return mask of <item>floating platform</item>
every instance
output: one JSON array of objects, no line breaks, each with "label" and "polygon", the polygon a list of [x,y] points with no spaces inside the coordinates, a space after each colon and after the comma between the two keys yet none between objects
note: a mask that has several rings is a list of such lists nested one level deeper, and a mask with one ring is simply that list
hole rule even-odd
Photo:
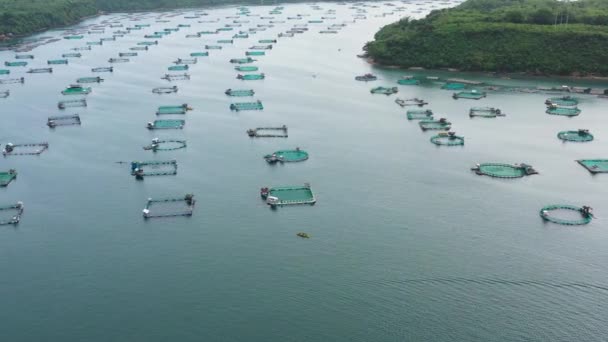
[{"label": "floating platform", "polygon": [[266,55],[265,51],[246,51],[245,54],[247,56],[264,56]]},{"label": "floating platform", "polygon": [[429,130],[449,130],[451,127],[451,123],[444,118],[440,118],[439,120],[424,120],[419,122],[419,124],[420,128],[424,131]]},{"label": "floating platform", "polygon": [[183,216],[192,216],[195,204],[194,195],[190,194],[184,195],[186,196],[174,198],[166,198],[156,199],[148,198],[146,205],[142,212],[145,219],[152,218],[172,217]]},{"label": "floating platform", "polygon": [[79,85],[71,85],[71,86],[67,88],[61,92],[63,95],[87,95],[91,93],[92,92],[92,88],[88,87],[83,87]]},{"label": "floating platform", "polygon": [[533,175],[538,173],[533,167],[525,163],[517,164],[491,163],[485,163],[481,164],[477,164],[474,168],[470,169],[479,175],[486,175],[491,177],[500,178],[520,178],[526,176]]},{"label": "floating platform", "polygon": [[551,105],[551,106],[547,108],[546,113],[552,115],[565,116],[569,117],[578,116],[581,112],[580,108],[574,107],[562,107],[554,105]]},{"label": "floating platform", "polygon": [[93,72],[113,72],[113,67],[97,67],[90,70]]},{"label": "floating platform", "polygon": [[177,93],[178,89],[177,85],[172,87],[161,87],[155,88],[151,91],[154,93],[158,94],[162,94]]},{"label": "floating platform", "polygon": [[421,109],[417,110],[408,110],[407,113],[407,119],[410,120],[432,120],[433,118],[433,111],[428,109],[426,110]]},{"label": "floating platform", "polygon": [[469,116],[472,117],[493,118],[499,117],[506,116],[500,109],[492,107],[474,107],[470,109]]},{"label": "floating platform", "polygon": [[172,71],[185,71],[191,68],[187,65],[173,65],[169,67],[168,66],[167,70]]},{"label": "floating platform", "polygon": [[[15,225],[19,223],[24,210],[23,202],[17,202],[16,204],[0,206],[0,214],[1,216],[0,221],[0,225]],[[8,218],[4,217],[8,214]]]},{"label": "floating platform", "polygon": [[469,99],[478,100],[487,96],[488,95],[484,92],[480,92],[476,90],[473,90],[469,91],[464,91],[456,93],[454,93],[452,97],[455,99]]},{"label": "floating platform", "polygon": [[25,80],[25,78],[23,77],[19,78],[9,79],[0,79],[0,84],[23,84]]},{"label": "floating platform", "polygon": [[229,60],[230,63],[237,64],[246,64],[254,62],[255,60],[249,57],[245,58],[234,58]]},{"label": "floating platform", "polygon": [[135,176],[136,179],[142,179],[146,176],[154,176],[177,175],[177,160],[170,160],[168,161],[137,161],[131,162],[131,175]]},{"label": "floating platform", "polygon": [[592,141],[594,140],[594,136],[586,129],[580,129],[576,131],[563,131],[558,133],[557,136],[560,140],[566,141],[577,142],[587,142]]},{"label": "floating platform", "polygon": [[[104,81],[104,79],[100,77],[82,77],[77,79],[77,83],[100,83]],[[90,89],[92,88],[87,88]]]},{"label": "floating platform", "polygon": [[254,90],[250,89],[227,89],[225,92],[226,95],[234,97],[243,97],[254,96],[255,93]]},{"label": "floating platform", "polygon": [[369,91],[373,94],[379,94],[390,95],[398,93],[398,88],[396,87],[376,87],[372,89]]},{"label": "floating platform", "polygon": [[158,107],[156,114],[158,115],[175,114],[186,114],[186,112],[192,110],[192,106],[191,108],[188,104],[181,104],[183,105],[169,106],[162,106]]},{"label": "floating platform", "polygon": [[248,137],[254,137],[258,138],[265,137],[269,137],[288,138],[288,127],[284,125],[280,127],[259,127],[247,130]]},{"label": "floating platform", "polygon": [[65,53],[61,55],[63,56],[61,57],[66,58],[81,58],[82,56],[82,54],[80,53]]},{"label": "floating platform", "polygon": [[28,65],[28,62],[23,61],[19,61],[9,62],[8,61],[3,64],[7,67],[24,67]]},{"label": "floating platform", "polygon": [[4,148],[2,153],[5,156],[17,155],[15,156],[23,155],[39,155],[48,149],[49,145],[48,143],[39,143],[21,144],[17,144],[7,143]]},{"label": "floating platform", "polygon": [[181,74],[166,74],[162,77],[160,78],[169,81],[188,80],[190,80],[190,76],[188,73],[185,73]]},{"label": "floating platform", "polygon": [[562,106],[570,107],[571,106],[576,106],[579,104],[579,100],[577,98],[569,96],[563,96],[561,97],[554,97],[550,98],[545,101],[545,104],[549,106],[551,105]]},{"label": "floating platform", "polygon": [[155,120],[152,122],[148,122],[147,126],[146,127],[151,130],[156,129],[183,129],[183,128],[185,124],[185,120],[179,120],[175,119],[173,120]]},{"label": "floating platform", "polygon": [[405,99],[398,98],[396,99],[395,100],[395,104],[396,103],[402,107],[409,106],[413,106],[424,107],[422,106],[429,104],[425,100],[417,98]]},{"label": "floating platform", "polygon": [[10,171],[4,172],[0,172],[0,187],[5,187],[9,185],[17,176],[17,174],[16,170],[12,169],[8,170]]},{"label": "floating platform", "polygon": [[263,110],[264,108],[262,102],[258,100],[259,101],[253,102],[247,102],[233,103],[230,105],[230,109],[239,112],[237,111],[250,110]]},{"label": "floating platform", "polygon": [[77,99],[79,100],[73,100],[61,101],[57,104],[59,109],[64,109],[74,107],[86,107],[87,103],[85,99]]},{"label": "floating platform", "polygon": [[44,73],[51,73],[53,72],[53,68],[33,68],[26,72],[29,73],[35,74]]},{"label": "floating platform", "polygon": [[69,63],[67,59],[56,59],[54,60],[48,60],[47,63],[49,65],[67,65]]},{"label": "floating platform", "polygon": [[313,205],[317,202],[309,184],[305,184],[304,186],[288,186],[267,188],[267,187],[261,189],[260,192],[261,197],[266,201],[266,203],[272,207],[290,205],[297,205],[306,204]]},{"label": "floating platform", "polygon": [[107,61],[110,63],[126,63],[130,61],[128,58],[111,58]]},{"label": "floating platform", "polygon": [[569,205],[549,205],[542,208],[539,212],[540,215],[543,220],[562,225],[585,225],[591,222],[593,218],[592,208],[588,206],[583,206],[581,207]]},{"label": "floating platform", "polygon": [[187,145],[185,140],[163,139],[154,138],[151,143],[151,144],[143,147],[144,150],[150,150],[154,152],[161,151],[171,151],[186,148]]},{"label": "floating platform", "polygon": [[265,155],[264,158],[269,164],[273,164],[279,162],[283,163],[284,162],[299,162],[307,160],[309,158],[309,154],[305,151],[304,151],[299,148],[292,150],[280,150],[268,155]]},{"label": "floating platform", "polygon": [[47,122],[47,126],[51,127],[49,128],[54,128],[58,126],[60,126],[81,125],[81,121],[79,115],[77,114],[73,114],[75,115],[57,116],[52,116],[48,118]]},{"label": "floating platform", "polygon": [[457,136],[455,132],[443,132],[430,138],[431,143],[436,144],[434,145],[453,146],[460,146],[464,145],[464,137],[460,136]]},{"label": "floating platform", "polygon": [[238,74],[236,78],[242,80],[261,80],[265,79],[265,74],[263,73],[259,74]]},{"label": "floating platform", "polygon": [[205,51],[207,52],[196,52],[190,53],[190,56],[193,57],[207,57],[209,56],[209,52]]},{"label": "floating platform", "polygon": [[608,159],[585,159],[583,160],[577,160],[578,163],[585,168],[590,172],[593,174],[600,173],[608,173]]}]

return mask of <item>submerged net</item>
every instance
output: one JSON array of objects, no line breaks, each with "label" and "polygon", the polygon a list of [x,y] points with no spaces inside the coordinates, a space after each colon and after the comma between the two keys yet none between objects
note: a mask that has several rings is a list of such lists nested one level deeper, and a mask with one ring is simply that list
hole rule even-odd
[{"label": "submerged net", "polygon": [[608,159],[594,159],[592,160],[577,160],[578,163],[582,166],[586,168],[589,172],[594,173],[608,173]]},{"label": "submerged net", "polygon": [[82,77],[77,79],[77,83],[99,83],[104,81],[105,80],[100,77]]},{"label": "submerged net", "polygon": [[188,194],[180,198],[171,198],[155,199],[149,198],[143,213],[144,218],[174,217],[177,216],[190,216],[192,215],[195,203],[194,196],[190,194]]},{"label": "submerged net", "polygon": [[174,87],[161,87],[155,88],[151,91],[154,93],[159,94],[164,94],[175,93],[178,91],[178,87],[176,86],[172,86]]},{"label": "submerged net", "polygon": [[20,77],[22,78],[6,79],[0,79],[0,84],[15,84],[24,83],[25,79],[26,78]]},{"label": "submerged net", "polygon": [[471,170],[475,171],[479,175],[486,175],[491,177],[500,178],[520,178],[528,175],[537,174],[537,172],[530,165],[524,164],[514,164],[492,163],[486,163],[482,164],[479,164]]},{"label": "submerged net", "polygon": [[245,58],[238,58],[230,59],[230,63],[239,64],[246,64],[254,62],[255,60],[249,57]]},{"label": "submerged net", "polygon": [[544,220],[558,224],[565,225],[584,225],[590,223],[593,217],[589,207],[580,207],[569,205],[549,205],[542,208],[539,213]]},{"label": "submerged net", "polygon": [[563,131],[558,133],[557,136],[560,139],[565,141],[580,142],[588,142],[593,140],[594,136],[587,130],[579,130],[577,131]]},{"label": "submerged net", "polygon": [[54,127],[61,126],[79,125],[82,123],[78,114],[73,114],[75,115],[57,116],[52,116],[48,118],[47,125],[52,128]]},{"label": "submerged net", "polygon": [[205,45],[205,49],[210,50],[217,50],[222,49],[222,46],[218,45]]}]

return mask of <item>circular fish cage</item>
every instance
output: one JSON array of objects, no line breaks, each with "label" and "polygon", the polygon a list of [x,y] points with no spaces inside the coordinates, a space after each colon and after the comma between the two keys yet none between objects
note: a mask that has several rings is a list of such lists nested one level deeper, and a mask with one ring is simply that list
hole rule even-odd
[{"label": "circular fish cage", "polygon": [[309,156],[308,152],[296,148],[295,150],[283,150],[277,151],[271,154],[264,156],[264,158],[268,163],[285,162],[299,162],[307,160]]},{"label": "circular fish cage", "polygon": [[478,164],[472,169],[476,174],[481,175],[485,175],[496,178],[521,178],[525,176],[536,174],[539,173],[531,166],[523,163],[521,164],[492,163],[484,163],[482,164]]},{"label": "circular fish cage", "polygon": [[578,99],[570,96],[565,96],[561,97],[554,97],[550,98],[545,101],[545,104],[550,105],[552,104],[560,106],[575,106],[579,103]]},{"label": "circular fish cage", "polygon": [[457,136],[455,132],[449,132],[445,133],[440,133],[430,138],[430,141],[434,144],[439,146],[443,145],[444,146],[460,146],[464,145],[464,137],[458,136]]},{"label": "circular fish cage", "polygon": [[565,116],[569,117],[578,116],[581,112],[580,108],[574,107],[562,107],[554,105],[552,105],[547,108],[546,113],[552,115]]},{"label": "circular fish cage", "polygon": [[562,131],[557,134],[558,138],[564,141],[579,142],[586,142],[593,141],[594,137],[588,130],[580,129],[581,130],[573,131]]},{"label": "circular fish cage", "polygon": [[542,218],[546,221],[562,225],[585,225],[591,222],[593,218],[592,209],[591,207],[585,206],[581,207],[569,205],[549,205],[542,208],[539,213]]},{"label": "circular fish cage", "polygon": [[144,150],[151,150],[155,152],[158,151],[171,151],[186,148],[187,145],[185,140],[165,140],[153,139],[151,145],[144,146]]}]

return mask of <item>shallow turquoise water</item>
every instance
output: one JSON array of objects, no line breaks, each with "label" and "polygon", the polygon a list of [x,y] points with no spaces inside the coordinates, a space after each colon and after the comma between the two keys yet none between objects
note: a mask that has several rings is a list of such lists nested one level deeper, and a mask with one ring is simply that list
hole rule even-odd
[{"label": "shallow turquoise water", "polygon": [[[265,81],[240,82],[229,58],[242,58],[247,48],[290,28],[294,20],[212,51],[189,69],[191,80],[170,83],[160,79],[172,62],[236,32],[185,39],[186,34],[222,27],[236,11],[229,7],[209,10],[203,20],[221,18],[220,23],[204,24],[182,18],[193,11],[170,18],[171,23],[155,23],[156,14],[145,14],[141,22],[153,26],[84,52],[82,59],[71,59],[69,66],[54,66],[54,74],[25,74],[26,84],[0,87],[12,89],[10,97],[0,100],[2,119],[0,144],[48,141],[51,148],[39,157],[9,157],[0,159],[0,169],[18,169],[18,180],[0,191],[1,204],[23,201],[26,207],[20,226],[0,228],[0,295],[2,299],[0,339],[8,341],[417,341],[600,341],[608,334],[608,277],[606,176],[590,174],[574,160],[608,157],[606,100],[584,96],[581,103],[582,114],[574,119],[545,115],[544,94],[491,94],[481,101],[453,100],[449,91],[428,87],[399,86],[399,97],[421,97],[428,101],[437,118],[446,117],[466,140],[465,147],[438,147],[428,142],[433,132],[424,133],[389,96],[368,93],[373,86],[393,86],[407,72],[375,68],[355,56],[378,29],[398,16],[374,17],[388,8],[368,8],[368,20],[351,23],[336,35],[316,33],[328,25],[309,23],[310,32],[281,40],[255,63],[266,76]],[[46,128],[46,117],[61,114],[56,108],[61,90],[143,39],[143,35],[185,22],[192,23],[124,64],[116,64],[114,74],[98,74],[107,80],[94,87],[86,109],[71,109],[62,114],[80,113],[82,127]],[[318,204],[271,211],[258,196],[261,186],[299,185],[311,182]],[[143,221],[141,213],[148,197],[181,196],[191,191],[198,199],[193,217]],[[548,203],[589,204],[600,218],[583,227],[565,227],[542,223],[537,210]],[[468,169],[478,162],[527,162],[541,174],[513,181],[478,177]],[[147,131],[145,124],[155,119],[158,105],[192,104],[184,130]],[[125,160],[178,160],[178,175],[135,181]],[[264,104],[264,111],[231,112],[225,89],[251,86]],[[106,35],[88,35],[83,41],[64,40],[35,49],[31,67],[45,67],[46,61]],[[311,154],[304,163],[269,166],[262,158],[267,152],[299,146]],[[188,139],[187,149],[155,153],[141,149],[154,137]],[[289,126],[289,139],[249,139],[245,132],[250,127]],[[587,144],[562,143],[555,135],[560,131],[589,127],[596,140]],[[468,118],[470,106],[499,106],[508,116],[496,119]],[[326,13],[301,4],[285,6],[282,17],[311,12],[310,21]],[[322,9],[336,9],[336,24],[351,18],[354,10],[335,4],[321,4]],[[151,88],[178,84],[178,94],[154,95]],[[373,71],[381,80],[368,83],[354,81],[354,76]],[[528,85],[561,85],[565,80],[517,80]],[[273,7],[251,7],[253,13],[265,14]],[[12,60],[13,52],[0,52],[0,61]],[[14,69],[8,78],[19,77],[28,69]],[[296,232],[310,233],[311,239],[298,239]],[[245,29],[265,20],[253,17]],[[119,14],[85,21],[89,25]],[[448,74],[457,77],[484,78],[480,75]]]}]

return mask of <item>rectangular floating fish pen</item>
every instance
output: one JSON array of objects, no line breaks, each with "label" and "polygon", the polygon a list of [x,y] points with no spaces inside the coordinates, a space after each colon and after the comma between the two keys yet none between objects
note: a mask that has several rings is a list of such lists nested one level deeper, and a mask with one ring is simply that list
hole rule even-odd
[{"label": "rectangular floating fish pen", "polygon": [[135,161],[131,162],[131,175],[132,175],[139,179],[143,178],[145,176],[152,176],[177,175],[177,160],[170,160],[168,161]]},{"label": "rectangular floating fish pen", "polygon": [[166,74],[162,77],[160,78],[169,81],[185,80],[189,80],[190,79],[190,75],[186,73],[182,73],[184,74]]},{"label": "rectangular floating fish pen", "polygon": [[586,159],[584,160],[577,160],[578,163],[585,168],[590,172],[593,174],[600,173],[608,173],[608,159]]},{"label": "rectangular floating fish pen", "polygon": [[236,78],[242,80],[261,80],[265,79],[265,74],[261,73],[263,74],[245,74],[243,75],[239,74]]},{"label": "rectangular floating fish pen", "polygon": [[251,50],[270,50],[274,47],[271,45],[257,45],[249,48]]},{"label": "rectangular floating fish pen", "polygon": [[0,69],[0,75],[6,75],[10,74],[10,70],[6,69]]},{"label": "rectangular floating fish pen", "polygon": [[288,127],[284,125],[280,127],[259,127],[247,130],[248,136],[257,138],[266,137],[271,138],[269,137],[288,138]]},{"label": "rectangular floating fish pen", "polygon": [[222,49],[222,46],[218,45],[205,45],[205,49],[210,50],[218,50]]},{"label": "rectangular floating fish pen", "polygon": [[111,58],[107,61],[110,63],[126,63],[130,61],[128,58]]},{"label": "rectangular floating fish pen", "polygon": [[0,79],[0,84],[23,84],[25,80],[25,78],[21,77],[22,78],[6,79]]},{"label": "rectangular floating fish pen", "polygon": [[235,70],[242,72],[251,72],[258,71],[258,67],[256,66],[237,66],[236,65]]},{"label": "rectangular floating fish pen", "polygon": [[82,56],[82,54],[80,53],[65,53],[61,55],[63,56],[61,57],[66,58],[81,58]]},{"label": "rectangular floating fish pen", "polygon": [[262,110],[264,109],[263,105],[260,100],[255,102],[247,102],[233,103],[230,105],[230,109],[239,112],[237,111],[250,110]]},{"label": "rectangular floating fish pen", "polygon": [[79,100],[73,100],[61,101],[57,104],[59,109],[64,109],[74,107],[84,107],[88,106],[86,100],[82,99],[77,99]]},{"label": "rectangular floating fish pen", "polygon": [[189,54],[191,55],[189,56],[194,57],[205,57],[209,56],[209,52],[194,52]]},{"label": "rectangular floating fish pen", "polygon": [[134,51],[145,51],[149,50],[149,47],[147,46],[138,46],[134,47],[130,47],[129,50]]},{"label": "rectangular floating fish pen", "polygon": [[429,130],[449,130],[451,127],[451,123],[446,120],[447,119],[442,118],[438,120],[424,120],[419,122],[419,124],[420,128],[424,131]]},{"label": "rectangular floating fish pen", "polygon": [[453,98],[456,99],[469,99],[478,100],[484,98],[487,94],[484,92],[480,92],[476,90],[472,90],[470,91],[464,91],[456,93],[453,94]]},{"label": "rectangular floating fish pen", "polygon": [[97,67],[90,70],[93,72],[113,72],[113,67]]},{"label": "rectangular floating fish pen", "polygon": [[262,188],[261,193],[262,198],[265,199],[267,204],[273,207],[279,206],[308,204],[312,205],[316,203],[316,199],[309,184],[305,184],[304,186],[289,186],[266,188]]},{"label": "rectangular floating fish pen", "polygon": [[15,55],[15,59],[34,59],[34,55],[21,55],[17,54],[19,55]]},{"label": "rectangular floating fish pen", "polygon": [[0,225],[8,225],[12,224],[15,225],[19,223],[24,210],[22,202],[17,202],[16,204],[0,206]]},{"label": "rectangular floating fish pen", "polygon": [[5,66],[10,67],[24,67],[28,65],[28,62],[23,61],[19,61],[9,62],[8,61],[4,63]]},{"label": "rectangular floating fish pen", "polygon": [[120,54],[119,52],[119,57],[133,57],[138,56],[138,53],[136,52],[121,52]]},{"label": "rectangular floating fish pen", "polygon": [[505,115],[500,109],[492,107],[474,107],[470,109],[469,117],[494,118],[500,116],[505,116]]},{"label": "rectangular floating fish pen", "polygon": [[36,155],[40,155],[49,148],[49,144],[45,142],[46,143],[38,143],[18,144],[14,144],[10,143],[6,144],[2,152],[4,156],[17,155],[15,156]]},{"label": "rectangular floating fish pen", "polygon": [[0,187],[5,187],[9,185],[17,176],[17,172],[12,169],[6,172],[0,172]]},{"label": "rectangular floating fish pen", "polygon": [[105,80],[100,77],[82,77],[77,79],[77,83],[99,83],[104,81]]},{"label": "rectangular floating fish pen", "polygon": [[185,124],[185,120],[179,120],[175,119],[177,120],[153,120],[155,121],[147,123],[147,128],[152,130],[153,129],[183,129],[183,128]]},{"label": "rectangular floating fish pen", "polygon": [[79,125],[82,123],[78,114],[73,115],[57,116],[53,116],[49,117],[47,121],[47,125],[51,128],[53,128],[59,126],[64,126]]},{"label": "rectangular floating fish pen", "polygon": [[198,60],[197,58],[186,59],[178,58],[177,60],[172,63],[177,64],[179,65],[182,64],[195,64],[199,61]]},{"label": "rectangular floating fish pen", "polygon": [[194,196],[195,195],[189,194],[184,195],[186,196],[174,198],[165,198],[155,199],[149,198],[143,211],[144,218],[158,218],[165,217],[188,216],[192,216],[195,203]]},{"label": "rectangular floating fish pen", "polygon": [[245,52],[246,56],[265,56],[265,51],[247,51]]},{"label": "rectangular floating fish pen", "polygon": [[254,62],[255,60],[249,57],[245,58],[236,58],[230,59],[230,63],[237,64],[246,64]]},{"label": "rectangular floating fish pen", "polygon": [[53,71],[53,69],[51,68],[33,68],[29,70],[28,73],[36,74],[43,73],[52,73]]},{"label": "rectangular floating fish pen", "polygon": [[167,106],[162,106],[158,107],[156,114],[158,115],[179,114],[186,114],[187,110],[188,111],[193,109],[187,104],[181,104],[183,105]]},{"label": "rectangular floating fish pen", "polygon": [[430,110],[418,109],[420,110],[408,110],[407,113],[407,119],[410,120],[432,120],[433,118],[433,112],[434,111]]},{"label": "rectangular floating fish pen", "polygon": [[217,40],[217,43],[220,44],[232,44],[235,42],[231,39],[220,39],[222,40]]},{"label": "rectangular floating fish pen", "polygon": [[187,65],[174,65],[176,66],[172,66],[168,67],[168,71],[185,71],[189,69],[189,66]]}]

